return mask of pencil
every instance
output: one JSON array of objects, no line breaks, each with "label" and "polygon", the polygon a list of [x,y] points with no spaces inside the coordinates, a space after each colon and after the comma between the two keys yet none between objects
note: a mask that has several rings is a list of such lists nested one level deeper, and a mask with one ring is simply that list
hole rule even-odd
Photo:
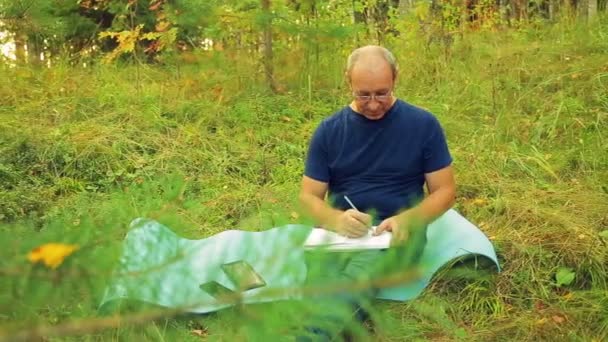
[{"label": "pencil", "polygon": [[344,198],[348,203],[351,207],[353,209],[359,211],[351,201],[348,197],[348,196],[345,195],[343,196]]},{"label": "pencil", "polygon": [[[343,195],[344,198],[348,203],[351,207],[353,209],[359,211],[348,197],[349,196]],[[375,233],[375,227],[373,226],[368,229],[369,230],[373,231],[371,232],[374,233]]]}]

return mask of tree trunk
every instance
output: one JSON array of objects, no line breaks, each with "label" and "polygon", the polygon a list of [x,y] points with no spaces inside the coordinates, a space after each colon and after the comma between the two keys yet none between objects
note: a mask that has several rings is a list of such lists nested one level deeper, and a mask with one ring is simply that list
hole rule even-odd
[{"label": "tree trunk", "polygon": [[589,0],[579,0],[575,2],[575,6],[574,8],[577,18],[581,18],[586,19],[587,17],[587,12]]},{"label": "tree trunk", "polygon": [[28,39],[27,47],[28,51],[28,60],[31,65],[37,65],[41,64],[41,55],[43,52],[43,47],[41,43],[39,38],[35,36],[30,36]]},{"label": "tree trunk", "polygon": [[272,15],[270,9],[270,0],[261,0],[261,3],[264,16],[263,38],[264,44],[264,61],[263,61],[266,78],[268,85],[273,93],[277,93],[277,88],[276,83],[274,77],[273,65],[272,32]]},{"label": "tree trunk", "polygon": [[26,43],[27,45],[27,35],[22,33],[17,32],[19,33],[16,33],[14,38],[15,48],[15,53],[16,61],[18,64],[25,65],[27,62]]},{"label": "tree trunk", "polygon": [[414,8],[414,0],[399,0],[398,3],[398,5],[399,13],[402,14],[408,13],[410,11]]},{"label": "tree trunk", "polygon": [[598,2],[597,0],[588,0],[588,8],[587,15],[589,19],[593,19],[597,16]]}]

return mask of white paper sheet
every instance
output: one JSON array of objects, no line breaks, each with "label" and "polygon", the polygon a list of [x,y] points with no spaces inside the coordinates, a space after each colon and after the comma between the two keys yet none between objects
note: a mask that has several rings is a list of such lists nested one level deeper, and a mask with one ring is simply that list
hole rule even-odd
[{"label": "white paper sheet", "polygon": [[376,249],[384,249],[389,247],[392,234],[389,232],[384,232],[377,236],[373,236],[372,233],[376,227],[372,227],[365,236],[358,238],[349,238],[321,228],[314,228],[311,232],[304,244],[305,249],[310,249],[322,247],[329,250],[353,250]]}]

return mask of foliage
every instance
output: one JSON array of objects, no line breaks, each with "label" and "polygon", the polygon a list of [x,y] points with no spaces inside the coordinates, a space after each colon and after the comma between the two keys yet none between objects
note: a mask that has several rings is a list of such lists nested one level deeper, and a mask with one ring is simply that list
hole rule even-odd
[{"label": "foliage", "polygon": [[[79,339],[178,340],[209,338],[236,340],[285,332],[285,321],[297,321],[297,311],[287,313],[274,305],[244,306],[207,316],[176,316],[176,312],[142,311],[117,317],[100,317],[96,309],[104,287],[120,257],[120,244],[133,217],[153,217],[187,238],[200,239],[234,227],[255,231],[302,221],[296,200],[308,139],[320,120],[350,101],[342,79],[343,62],[357,34],[361,43],[374,41],[357,28],[339,29],[327,16],[316,21],[327,35],[313,30],[315,22],[311,19],[305,45],[288,38],[308,24],[282,19],[279,14],[301,12],[278,3],[276,16],[278,39],[276,74],[287,88],[279,95],[269,95],[259,74],[259,57],[245,48],[187,53],[164,65],[113,63],[84,66],[59,63],[50,68],[0,65],[4,78],[0,79],[0,241],[0,339],[28,333]],[[448,59],[435,43],[424,48],[428,38],[406,28],[416,28],[416,19],[402,17],[402,33],[388,40],[401,63],[396,93],[405,100],[435,112],[445,128],[454,158],[459,188],[457,209],[484,231],[496,245],[503,268],[499,275],[483,267],[482,260],[463,261],[439,273],[423,297],[409,303],[379,303],[371,313],[376,323],[375,339],[382,340],[606,340],[608,333],[606,217],[608,167],[606,131],[608,106],[607,29],[605,18],[592,24],[565,21],[552,25],[523,25],[511,30],[467,32],[463,39],[454,39]],[[26,259],[31,250],[50,242],[80,246],[55,269],[33,264]],[[253,49],[257,32],[235,31],[222,38],[235,45],[239,34]],[[121,32],[138,26],[116,26],[109,32]],[[156,28],[144,24],[140,36]],[[332,12],[327,8],[318,8],[319,14]]]},{"label": "foliage", "polygon": [[570,268],[566,268],[562,267],[563,268],[559,268],[557,272],[555,277],[556,279],[556,284],[558,287],[561,286],[565,286],[569,285],[574,281],[576,273]]},{"label": "foliage", "polygon": [[135,29],[118,32],[102,32],[98,35],[101,39],[107,37],[116,39],[119,45],[110,53],[106,57],[106,61],[112,61],[122,54],[134,53],[135,51],[136,44],[141,41],[153,41],[153,44],[148,47],[145,51],[161,51],[172,45],[176,38],[177,32],[176,28],[167,29],[169,24],[160,23],[157,27],[162,32],[154,32],[142,33],[143,24],[138,25]]}]

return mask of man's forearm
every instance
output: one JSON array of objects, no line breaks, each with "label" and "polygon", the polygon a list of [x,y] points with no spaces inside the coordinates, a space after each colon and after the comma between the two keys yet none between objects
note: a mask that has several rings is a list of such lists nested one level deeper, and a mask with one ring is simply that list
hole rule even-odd
[{"label": "man's forearm", "polygon": [[304,208],[307,213],[312,217],[316,224],[320,225],[320,226],[329,230],[334,230],[335,222],[336,218],[342,212],[330,206],[323,200],[318,197],[311,194],[300,194],[300,201]]},{"label": "man's forearm", "polygon": [[453,206],[455,202],[455,189],[447,187],[438,189],[432,193],[416,206],[405,211],[398,215],[403,219],[417,226],[426,226],[443,214]]}]

